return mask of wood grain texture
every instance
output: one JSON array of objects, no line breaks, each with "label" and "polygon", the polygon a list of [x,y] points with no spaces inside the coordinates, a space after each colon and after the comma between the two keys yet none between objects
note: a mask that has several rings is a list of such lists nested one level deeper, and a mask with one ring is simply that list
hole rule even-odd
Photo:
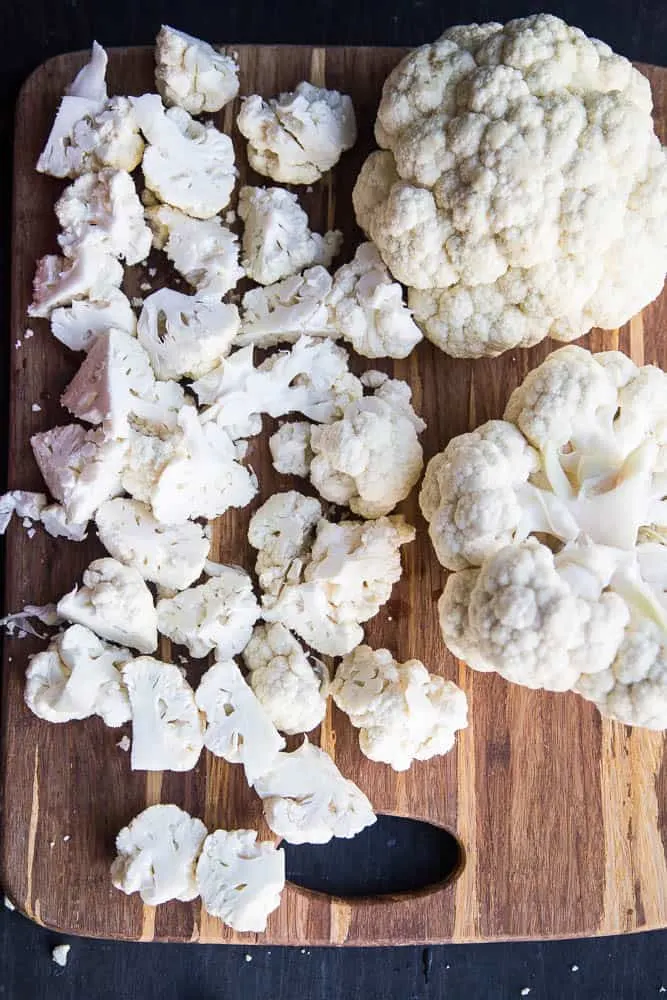
[{"label": "wood grain texture", "polygon": [[[575,696],[531,692],[467,669],[447,653],[439,634],[435,604],[446,577],[431,550],[414,494],[402,508],[419,529],[417,542],[404,550],[405,574],[388,604],[366,629],[370,645],[389,647],[400,660],[417,655],[433,670],[461,683],[470,698],[472,723],[451,754],[399,774],[365,759],[358,751],[355,732],[334,708],[322,727],[321,740],[341,767],[371,798],[378,811],[422,818],[458,834],[467,858],[458,880],[412,897],[339,901],[289,885],[265,935],[237,935],[192,904],[173,903],[155,910],[112,889],[108,874],[115,832],[148,803],[174,801],[214,826],[262,826],[260,805],[237,769],[205,753],[194,771],[184,775],[131,773],[128,756],[115,747],[123,730],[107,730],[98,719],[56,727],[35,719],[24,707],[21,694],[27,657],[41,645],[32,639],[6,641],[3,668],[3,770],[4,826],[1,857],[3,886],[29,916],[59,931],[125,939],[351,945],[579,936],[667,926],[667,870],[665,860],[667,782],[663,738],[601,720],[594,708]],[[46,321],[25,321],[35,260],[56,247],[53,203],[62,185],[35,173],[33,167],[64,87],[85,59],[84,54],[70,54],[46,62],[24,85],[17,110],[14,190],[13,299],[10,331],[11,365],[10,487],[41,488],[28,443],[29,434],[67,420],[57,401],[77,365],[77,358],[51,338]],[[335,224],[345,233],[344,257],[349,260],[359,239],[351,207],[351,192],[359,166],[372,145],[372,124],[382,81],[401,55],[398,49],[239,47],[243,93],[275,94],[306,78],[352,94],[360,123],[359,142],[326,180],[300,195],[315,229]],[[416,406],[429,424],[423,440],[428,459],[454,435],[501,413],[508,394],[555,345],[545,344],[492,361],[455,361],[425,343],[406,361],[380,365],[413,385]],[[9,609],[55,600],[73,585],[100,548],[95,539],[76,546],[38,532],[32,540],[14,523],[7,536],[6,598]],[[249,511],[227,513],[214,525],[214,558],[253,565],[245,534],[250,512],[272,492],[297,483],[272,472],[265,436],[252,444],[248,459],[260,476],[261,493]],[[639,361],[667,366],[665,294],[619,332],[593,332],[581,342],[595,350],[620,347]],[[110,92],[138,94],[152,88],[152,52],[148,49],[112,50],[109,69]],[[667,128],[667,70],[642,67],[653,83],[656,121],[664,139]],[[242,181],[262,182],[247,169],[242,139],[234,137]],[[136,267],[128,272],[127,291],[137,295],[146,271]],[[237,108],[222,112],[218,124],[229,132]],[[153,287],[167,280],[167,270],[155,257],[159,272]],[[201,662],[188,667],[194,683],[202,669]],[[24,340],[27,325],[36,335]]]}]

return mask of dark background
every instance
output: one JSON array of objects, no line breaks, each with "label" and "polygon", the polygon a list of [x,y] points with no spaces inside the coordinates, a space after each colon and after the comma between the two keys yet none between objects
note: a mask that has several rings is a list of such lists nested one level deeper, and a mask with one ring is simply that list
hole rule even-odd
[{"label": "dark background", "polygon": [[[390,949],[318,949],[209,946],[127,945],[71,938],[70,964],[62,970],[51,961],[51,948],[62,939],[0,906],[0,997],[15,1000],[214,1000],[256,1000],[358,1000],[440,1000],[502,1000],[526,994],[530,1000],[637,1000],[667,994],[666,932],[593,940]],[[150,44],[163,21],[219,43],[270,43],[416,45],[434,38],[449,25],[463,22],[510,19],[545,8],[597,36],[631,59],[657,63],[667,62],[667,0],[595,0],[555,3],[547,8],[524,2],[464,2],[357,0],[244,0],[240,2],[129,0],[0,0],[0,307],[6,330],[9,298],[11,155],[13,107],[21,81],[45,59],[61,52],[89,47],[94,37],[106,46]],[[417,843],[407,834],[390,853],[386,851],[387,828],[379,827],[374,844],[351,843],[334,852],[338,880],[354,876],[358,888],[367,877],[383,879],[383,856],[408,880]],[[0,401],[6,406],[7,332],[0,345]],[[0,489],[4,480],[6,412],[0,409]],[[304,855],[301,859],[303,881],[327,878]]]}]

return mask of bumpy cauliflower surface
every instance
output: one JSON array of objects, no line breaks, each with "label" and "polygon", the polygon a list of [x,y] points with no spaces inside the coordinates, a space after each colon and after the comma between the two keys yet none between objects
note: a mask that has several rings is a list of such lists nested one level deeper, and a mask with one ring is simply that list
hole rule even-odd
[{"label": "bumpy cauliflower surface", "polygon": [[197,886],[205,910],[239,932],[263,932],[266,928],[267,918],[280,904],[281,893],[285,882],[285,853],[270,841],[257,841],[256,830],[217,830],[205,839],[196,870]]},{"label": "bumpy cauliflower surface", "polygon": [[204,112],[211,113],[219,110],[236,96],[239,88],[238,67],[234,59],[218,51],[206,42],[167,25],[162,26],[156,38],[155,57],[156,61],[155,76],[156,86],[166,105],[177,105],[194,115]]},{"label": "bumpy cauliflower surface", "polygon": [[413,659],[401,664],[385,649],[374,650],[362,644],[340,662],[331,686],[331,692],[336,705],[348,715],[353,725],[360,729],[359,744],[362,751],[369,759],[387,763],[396,771],[408,770],[413,760],[425,760],[448,752],[454,746],[455,732],[467,727],[467,701],[464,692],[453,683],[428,672],[421,661]]},{"label": "bumpy cauliflower surface", "polygon": [[508,22],[450,28],[437,42],[420,47],[403,59],[385,81],[375,128],[381,150],[370,155],[360,174],[353,194],[357,220],[373,240],[394,277],[410,287],[409,303],[427,336],[450,355],[467,357],[492,356],[517,346],[530,346],[548,336],[569,342],[595,326],[617,328],[661,292],[667,265],[667,161],[653,129],[649,81],[605,44],[545,13]]},{"label": "bumpy cauliflower surface", "polygon": [[289,475],[308,476],[313,455],[310,442],[312,424],[303,421],[282,424],[269,440],[273,466],[279,473]]},{"label": "bumpy cauliflower surface", "polygon": [[175,268],[197,291],[198,297],[219,299],[235,286],[245,273],[238,263],[239,249],[237,236],[215,216],[209,219],[195,219],[168,205],[159,205],[146,208],[146,218],[153,231],[153,245],[159,249],[163,249]]}]

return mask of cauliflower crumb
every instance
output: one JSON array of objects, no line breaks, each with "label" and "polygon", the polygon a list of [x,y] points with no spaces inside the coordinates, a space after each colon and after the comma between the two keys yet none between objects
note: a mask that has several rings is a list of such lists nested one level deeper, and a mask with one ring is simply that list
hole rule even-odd
[{"label": "cauliflower crumb", "polygon": [[34,331],[30,328],[25,330],[24,335],[24,339],[29,340],[27,339],[31,339],[34,335]]},{"label": "cauliflower crumb", "polygon": [[34,402],[31,406],[31,408],[32,412],[36,413],[41,412],[42,408],[39,404],[35,403]]},{"label": "cauliflower crumb", "polygon": [[56,946],[52,950],[52,959],[54,963],[63,968],[67,965],[69,954],[71,947],[69,944],[61,944]]},{"label": "cauliflower crumb", "polygon": [[115,745],[124,752],[129,751],[131,746],[131,741],[129,736],[126,733]]},{"label": "cauliflower crumb", "polygon": [[10,911],[15,911],[16,909],[15,905],[9,897],[5,893],[3,902],[6,909]]}]

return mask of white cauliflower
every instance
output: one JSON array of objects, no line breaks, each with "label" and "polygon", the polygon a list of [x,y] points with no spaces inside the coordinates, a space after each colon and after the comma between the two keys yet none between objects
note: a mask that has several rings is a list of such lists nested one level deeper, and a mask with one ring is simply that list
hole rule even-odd
[{"label": "white cauliflower", "polygon": [[58,427],[33,435],[30,440],[36,463],[53,497],[62,503],[67,516],[72,522],[86,523],[102,503],[122,492],[121,474],[126,461],[127,441],[106,438],[102,429],[86,431],[81,425],[75,423]]},{"label": "white cauliflower", "polygon": [[235,662],[229,660],[216,662],[202,677],[196,693],[196,703],[206,720],[204,744],[214,754],[231,763],[242,763],[247,782],[252,785],[271,765],[276,756],[285,746],[285,741],[277,731],[268,714],[244,678]]},{"label": "white cauliflower", "polygon": [[62,306],[54,309],[50,314],[51,332],[56,339],[73,351],[88,351],[94,342],[97,335],[111,328],[122,331],[132,336],[136,334],[136,318],[129,301],[120,289],[111,288],[102,300],[83,299],[74,301],[68,306]]},{"label": "white cauliflower", "polygon": [[83,541],[87,538],[88,521],[76,521],[68,517],[66,510],[61,504],[55,503],[44,507],[40,514],[40,521],[45,531],[53,537],[63,537],[71,541]]},{"label": "white cauliflower", "polygon": [[248,530],[248,540],[251,546],[257,550],[255,569],[262,592],[276,598],[288,579],[299,581],[304,565],[308,560],[315,528],[322,516],[322,508],[318,500],[293,491],[272,494],[251,517]]},{"label": "white cauliflower", "polygon": [[425,760],[448,752],[454,745],[456,731],[467,727],[467,701],[464,692],[453,683],[428,672],[421,661],[414,659],[401,664],[385,649],[374,650],[361,644],[341,661],[331,686],[331,692],[336,706],[348,715],[353,725],[360,729],[359,744],[362,751],[369,759],[387,763],[396,771],[407,770],[414,760]]},{"label": "white cauliflower", "polygon": [[316,265],[297,275],[292,275],[271,285],[252,288],[244,294],[241,307],[242,313],[241,330],[234,343],[238,346],[255,345],[259,347],[272,347],[279,343],[294,343],[304,334],[313,337],[336,337],[336,332],[331,325],[331,315],[327,304],[333,281],[332,277],[324,267]]},{"label": "white cauliflower", "polygon": [[198,298],[219,299],[232,289],[245,274],[238,261],[239,253],[238,237],[216,216],[209,219],[194,219],[182,212],[167,205],[157,205],[146,209],[146,219],[153,232],[153,245],[157,248],[163,250],[176,269],[197,291]]},{"label": "white cauliflower", "polygon": [[139,892],[144,904],[156,906],[174,899],[189,901],[197,897],[199,891],[195,876],[195,868],[207,834],[205,824],[173,804],[163,805],[157,804],[145,809],[117,834],[116,841],[117,855],[111,867],[111,878],[113,886],[128,894]]},{"label": "white cauliflower", "polygon": [[119,727],[130,718],[129,701],[122,682],[121,667],[133,657],[128,649],[112,645],[100,639],[87,628],[80,625],[73,625],[52,639],[46,650],[32,656],[26,673],[25,702],[35,715],[52,723],[60,723],[99,715],[108,726]]},{"label": "white cauliflower", "polygon": [[374,131],[382,150],[371,155],[362,168],[353,195],[357,219],[378,248],[394,277],[409,287],[409,304],[428,337],[450,355],[467,357],[492,356],[517,346],[530,346],[548,336],[569,342],[595,326],[614,328],[623,324],[661,291],[667,266],[667,161],[653,128],[650,84],[631,64],[602,43],[546,13],[499,24],[450,28],[437,42],[418,48],[403,59],[385,81]]},{"label": "white cauliflower", "polygon": [[41,520],[42,513],[48,502],[46,495],[42,493],[35,493],[30,491],[12,490],[0,495],[0,535],[4,535],[11,519],[13,514],[22,519],[27,519],[31,522]]},{"label": "white cauliflower", "polygon": [[215,215],[228,204],[236,179],[233,145],[230,138],[216,129],[211,123],[203,124],[194,120],[182,107],[172,107],[166,113],[158,95],[148,94],[131,99],[137,121],[148,143],[143,155],[142,168],[145,185],[162,201],[196,218],[206,219]]},{"label": "white cauliflower", "polygon": [[243,659],[249,672],[249,682],[258,699],[270,717],[277,729],[289,735],[308,732],[320,724],[325,716],[329,683],[329,676],[323,664],[312,666],[302,646],[282,624],[276,623],[271,625],[257,625],[250,640],[243,650]]},{"label": "white cauliflower", "polygon": [[237,120],[239,130],[248,140],[247,152],[249,164],[255,171],[280,183],[295,184],[311,184],[317,181],[338,162],[342,153],[354,145],[357,135],[356,121],[351,98],[336,91],[317,87],[307,82],[300,82],[292,93],[284,93],[266,103],[260,95],[252,95],[243,101]]},{"label": "white cauliflower", "polygon": [[96,512],[95,520],[100,540],[112,557],[138,571],[143,578],[165,588],[183,590],[191,585],[202,573],[209,550],[209,541],[201,524],[191,521],[170,525],[158,522],[147,505],[132,499],[119,497],[103,503]]},{"label": "white cauliflower", "polygon": [[127,171],[104,169],[96,173],[88,173],[81,176],[65,189],[55,205],[55,212],[62,230],[58,237],[59,246],[66,257],[75,258],[85,249],[94,248],[124,260],[127,265],[137,264],[148,256],[152,239],[151,232],[144,220],[144,211],[131,176]]},{"label": "white cauliflower", "polygon": [[186,646],[193,657],[201,658],[214,651],[218,660],[226,660],[241,652],[251,638],[254,624],[259,616],[260,610],[252,588],[252,580],[245,571],[226,565],[214,576],[201,585],[183,590],[175,596],[161,599],[157,602],[158,630],[174,642]]},{"label": "white cauliflower", "polygon": [[296,195],[282,188],[246,187],[240,190],[238,212],[245,225],[242,242],[244,257],[242,263],[248,276],[262,285],[269,285],[315,264],[328,266],[340,250],[343,235],[338,231],[329,232],[324,236],[310,231],[307,214],[299,205]]},{"label": "white cauliflower", "polygon": [[283,423],[269,439],[269,444],[273,467],[281,474],[305,477],[309,475],[313,454],[310,441],[312,424],[302,421]]},{"label": "white cauliflower", "polygon": [[329,755],[303,738],[304,742],[296,751],[279,753],[270,768],[255,783],[255,790],[263,801],[265,819],[274,833],[293,844],[313,843],[320,844],[327,843],[334,837],[351,838],[376,821],[371,804],[363,793],[351,780],[344,778]]},{"label": "white cauliflower", "polygon": [[125,645],[145,653],[153,652],[157,647],[157,617],[151,593],[138,571],[109,557],[93,560],[83,574],[83,587],[77,587],[61,598],[57,605],[57,612],[63,618],[87,628],[103,639]]},{"label": "white cauliflower", "polygon": [[96,247],[86,247],[72,260],[55,255],[46,255],[38,261],[33,281],[33,300],[28,309],[28,316],[47,319],[57,307],[69,305],[79,299],[105,300],[116,291],[122,282],[123,266],[111,255]]},{"label": "white cauliflower", "polygon": [[66,90],[66,95],[97,102],[102,102],[107,99],[106,74],[108,59],[106,51],[97,41],[93,41],[90,58],[88,62],[82,67]]},{"label": "white cauliflower", "polygon": [[203,747],[203,723],[195,702],[194,692],[177,666],[146,656],[140,656],[124,666],[122,673],[131,705],[132,725],[131,766],[132,770],[164,771],[190,771],[196,764]]},{"label": "white cauliflower", "polygon": [[215,49],[208,43],[167,25],[162,26],[156,38],[155,53],[155,84],[166,105],[178,105],[194,116],[203,112],[211,113],[218,111],[237,95],[239,87],[238,75],[239,69],[234,59]]},{"label": "white cauliflower", "polygon": [[162,379],[199,378],[216,368],[223,356],[228,354],[239,327],[239,315],[236,306],[218,301],[184,294],[165,287],[145,298],[137,326],[138,340],[147,353],[157,377]]},{"label": "white cauliflower", "polygon": [[285,879],[285,867],[284,852],[271,841],[257,841],[257,831],[240,829],[231,831],[217,830],[205,839],[197,867],[197,887],[205,910],[239,932],[263,932],[266,928],[267,917],[279,906]]}]

